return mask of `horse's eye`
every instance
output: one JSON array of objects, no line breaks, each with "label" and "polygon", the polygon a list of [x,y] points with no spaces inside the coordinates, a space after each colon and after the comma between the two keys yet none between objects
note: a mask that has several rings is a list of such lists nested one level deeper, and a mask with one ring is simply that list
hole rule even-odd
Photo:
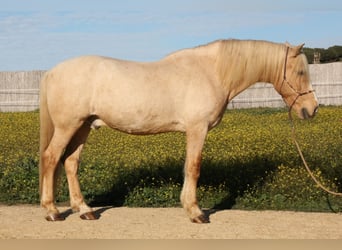
[{"label": "horse's eye", "polygon": [[303,71],[305,70],[300,70],[299,72],[298,70],[298,75],[301,76],[303,76],[305,72]]}]

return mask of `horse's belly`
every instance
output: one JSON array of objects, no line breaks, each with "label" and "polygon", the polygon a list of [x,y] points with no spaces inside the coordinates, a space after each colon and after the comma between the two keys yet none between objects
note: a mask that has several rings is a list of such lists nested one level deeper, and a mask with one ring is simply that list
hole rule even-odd
[{"label": "horse's belly", "polygon": [[127,115],[121,116],[117,114],[112,116],[98,119],[94,120],[91,125],[92,128],[96,129],[102,126],[107,126],[114,129],[127,133],[132,134],[144,135],[175,131],[185,131],[184,125],[179,120],[169,117],[162,115],[152,115],[148,116],[144,115]]}]

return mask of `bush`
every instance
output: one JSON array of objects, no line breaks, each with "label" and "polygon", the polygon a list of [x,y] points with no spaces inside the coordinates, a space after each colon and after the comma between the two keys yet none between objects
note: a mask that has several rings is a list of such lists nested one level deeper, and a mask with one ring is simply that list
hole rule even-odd
[{"label": "bush", "polygon": [[[203,160],[198,192],[200,203],[205,208],[281,209],[323,211],[329,208],[326,195],[318,192],[311,180],[306,177],[298,154],[293,144],[287,114],[284,109],[249,109],[245,110],[228,110],[218,127],[209,132],[203,152]],[[179,195],[183,181],[183,166],[185,158],[185,136],[181,133],[171,133],[148,136],[132,136],[106,128],[96,131],[92,131],[83,152],[79,176],[81,187],[86,200],[93,205],[162,206],[179,206]],[[39,112],[28,113],[0,113],[1,126],[0,135],[0,202],[13,203],[38,203],[38,164],[39,132]],[[342,109],[338,107],[322,107],[317,117],[309,122],[296,120],[297,135],[307,161],[311,168],[315,169],[318,176],[333,189],[342,191],[342,152],[341,125]],[[68,201],[67,181],[64,174],[61,179],[57,195],[57,201]],[[341,208],[338,198],[328,198],[335,210]],[[287,189],[282,186],[286,181],[286,175],[290,184]]]},{"label": "bush", "polygon": [[5,201],[11,204],[18,202],[24,202],[33,203],[38,201],[39,195],[39,189],[38,184],[39,180],[37,164],[38,164],[38,161],[31,158],[20,159],[18,163],[12,166],[8,165],[4,166],[1,171],[0,185],[1,189],[0,194],[0,200]]},{"label": "bush", "polygon": [[[315,184],[307,172],[303,167],[294,167],[292,168],[280,165],[274,173],[267,176],[266,180],[260,180],[260,183],[248,188],[242,196],[238,198],[236,208],[245,209],[259,209],[282,210],[318,211],[325,211],[329,210],[340,211],[342,207],[342,199],[337,197],[329,196]],[[312,172],[320,182],[331,190],[333,191],[337,191],[336,185],[331,181],[324,178],[319,170]]]}]

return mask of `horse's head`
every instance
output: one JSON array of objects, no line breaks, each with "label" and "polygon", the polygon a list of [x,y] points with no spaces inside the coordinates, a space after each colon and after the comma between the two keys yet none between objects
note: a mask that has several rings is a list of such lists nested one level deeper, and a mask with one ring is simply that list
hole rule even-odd
[{"label": "horse's head", "polygon": [[283,77],[280,84],[280,88],[279,92],[282,96],[286,104],[289,106],[290,110],[295,110],[300,119],[306,119],[314,117],[317,112],[318,106],[318,102],[310,81],[309,70],[307,61],[306,56],[302,53],[302,49],[304,44],[297,46],[292,46],[286,43],[286,52],[284,62],[283,73]]}]

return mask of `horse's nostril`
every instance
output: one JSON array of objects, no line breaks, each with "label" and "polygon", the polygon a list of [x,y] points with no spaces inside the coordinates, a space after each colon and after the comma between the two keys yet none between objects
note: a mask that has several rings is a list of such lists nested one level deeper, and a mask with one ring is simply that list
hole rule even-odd
[{"label": "horse's nostril", "polygon": [[311,115],[306,108],[303,108],[301,109],[302,117],[305,119],[313,118],[315,116],[318,111],[318,105],[313,111]]},{"label": "horse's nostril", "polygon": [[306,119],[310,118],[310,116],[306,108],[302,108],[301,112],[304,119]]}]

